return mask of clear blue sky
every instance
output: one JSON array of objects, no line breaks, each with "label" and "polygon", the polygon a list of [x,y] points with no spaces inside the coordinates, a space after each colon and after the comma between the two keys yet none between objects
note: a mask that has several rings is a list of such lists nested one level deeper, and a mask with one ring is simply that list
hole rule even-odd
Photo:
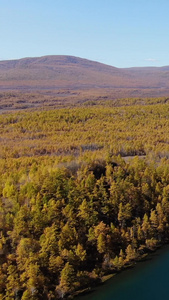
[{"label": "clear blue sky", "polygon": [[71,55],[98,61],[118,67],[147,66],[158,66],[169,65],[169,0],[0,0],[0,60],[12,59],[48,55]]}]

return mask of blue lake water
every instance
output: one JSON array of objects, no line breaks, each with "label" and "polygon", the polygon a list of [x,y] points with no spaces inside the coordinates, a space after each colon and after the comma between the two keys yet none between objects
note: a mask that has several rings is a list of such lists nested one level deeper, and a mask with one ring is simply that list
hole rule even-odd
[{"label": "blue lake water", "polygon": [[131,269],[128,269],[123,271],[106,282],[102,285],[98,287],[92,292],[74,299],[79,300],[169,300],[169,246],[167,245],[162,248],[151,255],[148,260],[141,262],[137,263],[137,265]]}]

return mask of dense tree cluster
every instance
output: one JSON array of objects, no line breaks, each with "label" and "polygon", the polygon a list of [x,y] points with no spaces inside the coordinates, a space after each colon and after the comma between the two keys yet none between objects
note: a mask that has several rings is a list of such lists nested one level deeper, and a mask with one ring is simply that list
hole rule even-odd
[{"label": "dense tree cluster", "polygon": [[12,171],[7,161],[1,168],[1,181],[0,190],[1,194],[0,213],[0,258],[1,262],[0,277],[0,299],[58,299],[79,289],[84,288],[100,279],[103,275],[120,269],[136,260],[149,250],[155,249],[159,245],[168,239],[169,227],[169,161],[164,159],[156,165],[136,157],[128,163],[119,157],[108,157],[106,161],[94,161],[90,163],[80,163],[74,168],[70,165],[58,168],[50,166],[48,160],[42,162],[37,159],[27,160],[24,165],[21,159],[13,160]]}]

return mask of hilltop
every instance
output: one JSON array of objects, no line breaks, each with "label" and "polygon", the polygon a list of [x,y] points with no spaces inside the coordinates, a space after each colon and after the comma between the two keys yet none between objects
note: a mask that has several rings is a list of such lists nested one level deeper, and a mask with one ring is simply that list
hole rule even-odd
[{"label": "hilltop", "polygon": [[168,79],[169,75],[169,66],[163,67],[152,67],[130,68],[118,68],[93,61],[71,56],[62,56],[58,55],[56,56],[48,56],[33,58],[25,58],[17,60],[0,61],[0,88],[5,90],[16,89],[24,90],[37,89],[63,89],[67,88],[74,89],[93,89],[98,88],[117,89],[115,88],[124,89],[160,89],[165,92],[169,90],[169,83]]},{"label": "hilltop", "polygon": [[168,97],[169,93],[169,66],[159,67],[118,68],[101,63],[85,59],[72,56],[66,56],[56,55],[52,56],[47,56],[31,58],[26,58],[15,60],[0,61],[0,110],[19,109],[50,107],[56,107],[71,104],[80,105],[85,102],[89,101],[112,100],[123,98],[137,98]]}]

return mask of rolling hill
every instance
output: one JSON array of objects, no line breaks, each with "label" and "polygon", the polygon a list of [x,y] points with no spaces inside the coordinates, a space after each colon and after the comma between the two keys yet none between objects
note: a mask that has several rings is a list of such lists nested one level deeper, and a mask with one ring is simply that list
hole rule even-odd
[{"label": "rolling hill", "polygon": [[128,88],[151,89],[169,89],[169,67],[152,67],[130,68],[122,69],[81,58],[69,56],[43,56],[45,57],[33,58],[27,58],[16,60],[0,61],[0,89],[49,89],[68,88],[73,89],[114,88]]},{"label": "rolling hill", "polygon": [[154,97],[169,96],[169,66],[158,67],[118,68],[93,61],[71,56],[62,56],[46,56],[34,58],[26,58],[15,60],[0,61],[0,110],[19,109],[43,107],[52,107],[70,104],[80,104],[87,101],[110,100],[124,98],[130,98],[143,97],[141,98]]}]

